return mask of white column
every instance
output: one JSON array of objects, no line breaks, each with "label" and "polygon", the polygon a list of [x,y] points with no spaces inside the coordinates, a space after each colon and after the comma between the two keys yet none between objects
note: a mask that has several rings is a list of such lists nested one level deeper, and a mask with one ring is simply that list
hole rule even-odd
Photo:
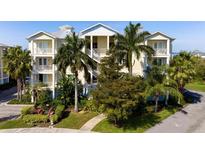
[{"label": "white column", "polygon": [[52,93],[53,91],[52,96],[53,100],[55,97],[55,67],[53,63],[53,68],[52,81],[52,85],[53,90]]},{"label": "white column", "polygon": [[91,57],[93,57],[93,36],[90,36],[90,47],[91,53]]},{"label": "white column", "polygon": [[108,51],[110,47],[109,44],[110,40],[109,42],[109,36],[107,36],[107,49]]},{"label": "white column", "polygon": [[[31,102],[33,103],[34,102],[33,87],[34,87],[34,70],[35,68],[34,67],[35,67],[34,65],[37,65],[37,63],[34,62],[36,61],[36,57],[34,55],[31,64],[33,68],[32,68],[32,71],[31,71],[31,93],[32,93],[32,95],[31,95]],[[33,49],[33,43],[32,43],[32,49]],[[34,50],[33,51],[34,51]],[[34,52],[33,52],[34,53]]]},{"label": "white column", "polygon": [[169,66],[170,60],[170,40],[168,38],[167,43],[167,63]]},{"label": "white column", "polygon": [[31,40],[30,45],[30,49],[29,49],[32,55],[34,54],[34,44],[33,40]]},{"label": "white column", "polygon": [[[52,96],[53,100],[55,97],[55,66],[56,65],[52,64]],[[56,40],[52,39],[52,44],[51,49],[52,47],[52,60],[54,60],[55,48],[55,41]]]}]

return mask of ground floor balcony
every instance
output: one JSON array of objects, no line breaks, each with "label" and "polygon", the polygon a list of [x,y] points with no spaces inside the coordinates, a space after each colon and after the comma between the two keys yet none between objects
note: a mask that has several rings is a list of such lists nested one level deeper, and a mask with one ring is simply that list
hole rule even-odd
[{"label": "ground floor balcony", "polygon": [[44,72],[45,75],[46,71],[48,73],[52,73],[53,67],[53,61],[52,57],[36,57],[34,60],[33,67],[33,71],[39,73]]},{"label": "ground floor balcony", "polygon": [[33,68],[34,71],[37,72],[52,72],[53,68],[52,65],[34,65]]},{"label": "ground floor balcony", "polygon": [[41,83],[46,84],[44,85],[50,88],[54,87],[53,86],[53,75],[51,74],[33,74],[32,77],[31,84],[35,85],[39,83]]}]

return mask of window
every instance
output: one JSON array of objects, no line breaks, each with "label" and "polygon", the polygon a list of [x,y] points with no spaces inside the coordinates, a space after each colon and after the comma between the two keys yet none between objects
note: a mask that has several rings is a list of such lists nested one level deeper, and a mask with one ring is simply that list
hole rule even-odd
[{"label": "window", "polygon": [[43,58],[43,65],[47,65],[47,59],[45,58]]},{"label": "window", "polygon": [[42,65],[42,59],[40,57],[39,61],[39,65]]},{"label": "window", "polygon": [[158,46],[159,44],[158,48],[161,49],[163,48],[163,44],[164,43],[160,42],[159,42]]},{"label": "window", "polygon": [[39,65],[47,65],[48,63],[48,59],[46,58],[39,58]]},{"label": "window", "polygon": [[43,48],[44,49],[48,48],[48,42],[46,41],[41,41],[37,44],[38,48]]},{"label": "window", "polygon": [[154,65],[159,65],[157,66],[164,65],[166,64],[166,58],[155,58],[153,62]]},{"label": "window", "polygon": [[154,49],[157,49],[157,42],[155,42],[154,45]]}]

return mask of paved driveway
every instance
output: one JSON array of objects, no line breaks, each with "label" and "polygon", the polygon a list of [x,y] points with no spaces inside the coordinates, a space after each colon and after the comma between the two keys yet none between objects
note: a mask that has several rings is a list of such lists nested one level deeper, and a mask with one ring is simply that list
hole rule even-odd
[{"label": "paved driveway", "polygon": [[166,119],[159,124],[158,124],[147,131],[149,133],[171,133],[171,132],[175,133],[179,133],[198,132],[204,132],[205,134],[205,93],[201,92],[196,92],[201,95],[201,99],[200,102],[193,104],[191,104],[184,108],[184,112],[185,111],[188,113],[182,112],[178,112]]},{"label": "paved driveway", "polygon": [[26,105],[7,105],[8,101],[14,98],[16,98],[16,87],[14,87],[7,90],[1,91],[0,92],[0,121],[14,118],[19,116],[20,114],[21,108],[25,106]]},{"label": "paved driveway", "polygon": [[14,118],[18,117],[20,114],[22,107],[26,106],[24,105],[0,105],[0,121]]},{"label": "paved driveway", "polygon": [[14,87],[7,90],[1,91],[0,92],[0,105],[2,103],[6,103],[10,100],[14,98],[16,98],[17,92],[17,91],[16,87]]}]

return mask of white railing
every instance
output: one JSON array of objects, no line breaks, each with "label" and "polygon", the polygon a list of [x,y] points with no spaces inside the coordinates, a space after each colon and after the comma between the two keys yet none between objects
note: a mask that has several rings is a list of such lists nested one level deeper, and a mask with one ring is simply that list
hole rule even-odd
[{"label": "white railing", "polygon": [[92,71],[94,76],[97,77],[99,73],[97,70],[94,70]]},{"label": "white railing", "polygon": [[34,86],[36,84],[42,83],[49,87],[52,87],[52,82],[43,82],[37,81],[33,81]]},{"label": "white railing", "polygon": [[154,53],[155,56],[160,55],[167,55],[167,49],[165,48],[163,49],[154,49],[155,51],[155,55]]},{"label": "white railing", "polygon": [[35,65],[34,68],[36,71],[51,71],[52,69],[52,65]]},{"label": "white railing", "polygon": [[93,58],[99,62],[100,62],[101,58],[100,53],[95,49],[93,49]]},{"label": "white railing", "polygon": [[[105,54],[106,52],[106,51],[104,48],[101,48],[97,49],[93,49],[92,52],[93,50],[93,54],[91,54],[91,50],[89,49],[86,49],[86,54],[87,54],[96,61],[99,62],[100,62],[101,58],[105,56],[104,55],[107,55]],[[105,52],[103,52],[101,51],[105,51]]]},{"label": "white railing", "polygon": [[52,48],[36,48],[36,54],[52,54]]}]

